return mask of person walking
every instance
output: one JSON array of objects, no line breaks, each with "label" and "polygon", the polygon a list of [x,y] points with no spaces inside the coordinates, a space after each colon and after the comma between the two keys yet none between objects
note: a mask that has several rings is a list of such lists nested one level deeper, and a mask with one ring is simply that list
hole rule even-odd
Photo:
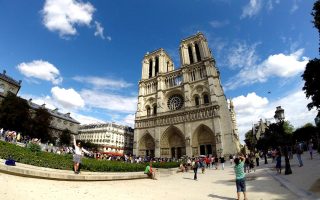
[{"label": "person walking", "polygon": [[198,165],[198,161],[194,158],[191,165],[192,165],[192,167],[194,171],[194,180],[197,180],[197,175]]},{"label": "person walking", "polygon": [[232,167],[233,161],[233,155],[231,154],[229,156],[230,164]]},{"label": "person walking", "polygon": [[73,136],[73,140],[75,148],[75,152],[73,156],[74,168],[74,172],[75,174],[79,174],[80,173],[79,170],[79,166],[81,162],[82,154],[82,152],[84,152],[88,154],[89,154],[89,152],[83,148],[82,149],[81,144],[80,142],[76,143],[76,140],[74,134]]},{"label": "person walking", "polygon": [[234,168],[236,179],[237,197],[238,200],[240,200],[240,196],[241,192],[243,193],[244,197],[245,200],[247,199],[246,188],[245,174],[244,169],[244,163],[245,157],[241,156],[238,157],[240,158],[235,158],[234,161],[235,165]]},{"label": "person walking", "polygon": [[308,145],[308,148],[311,160],[313,159],[313,144],[312,139],[311,139]]},{"label": "person walking", "polygon": [[302,152],[303,154],[303,149],[302,144],[297,142],[295,147],[297,158],[299,163],[299,167],[302,167],[303,166],[303,162],[301,156]]},{"label": "person walking", "polygon": [[256,164],[257,168],[259,166],[259,162],[260,156],[258,152],[255,153]]}]

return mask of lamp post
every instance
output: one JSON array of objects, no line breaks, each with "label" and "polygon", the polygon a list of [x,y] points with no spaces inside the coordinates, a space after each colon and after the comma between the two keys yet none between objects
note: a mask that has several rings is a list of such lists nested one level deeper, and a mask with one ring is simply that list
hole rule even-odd
[{"label": "lamp post", "polygon": [[[281,131],[282,136],[284,134],[283,129],[284,120],[285,118],[284,113],[284,109],[281,108],[281,106],[277,106],[276,109],[274,117],[278,125],[278,131],[282,130]],[[285,175],[293,174],[292,173],[292,172],[289,160],[288,153],[288,147],[287,144],[284,150],[285,162]]]}]

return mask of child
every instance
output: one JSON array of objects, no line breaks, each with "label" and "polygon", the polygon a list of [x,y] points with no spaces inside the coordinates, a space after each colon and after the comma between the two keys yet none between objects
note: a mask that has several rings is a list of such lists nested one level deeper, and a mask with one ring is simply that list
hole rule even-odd
[{"label": "child", "polygon": [[237,199],[240,199],[240,193],[243,192],[244,198],[245,199],[247,199],[246,192],[245,174],[244,171],[244,162],[245,158],[241,156],[238,157],[240,158],[235,158],[234,161],[235,165],[234,168],[236,179],[237,195]]}]

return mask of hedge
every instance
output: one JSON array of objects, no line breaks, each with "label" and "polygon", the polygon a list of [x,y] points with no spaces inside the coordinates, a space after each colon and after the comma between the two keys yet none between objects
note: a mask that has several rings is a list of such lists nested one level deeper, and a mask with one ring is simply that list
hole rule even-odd
[{"label": "hedge", "polygon": [[[31,151],[33,149],[21,147],[7,142],[0,141],[0,158],[7,159],[9,156],[17,162],[36,166],[56,169],[71,170],[73,169],[72,154],[63,155],[53,154],[55,153]],[[85,171],[100,172],[129,172],[144,171],[146,164],[144,163],[139,164],[135,163],[128,163],[117,161],[98,160],[89,158],[82,159],[82,164],[81,169]],[[158,168],[174,168],[179,166],[179,163],[175,162],[165,162],[161,163],[153,163],[153,167]]]}]

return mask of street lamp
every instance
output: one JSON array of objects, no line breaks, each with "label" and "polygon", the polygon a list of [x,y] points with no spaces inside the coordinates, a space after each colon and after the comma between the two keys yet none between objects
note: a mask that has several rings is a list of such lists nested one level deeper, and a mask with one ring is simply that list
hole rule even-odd
[{"label": "street lamp", "polygon": [[[283,125],[285,117],[284,114],[284,109],[281,108],[281,106],[277,106],[276,109],[274,117],[278,125],[278,127],[281,127],[281,129],[280,128],[277,130],[281,130],[281,134],[285,134],[283,132]],[[292,174],[292,171],[290,165],[288,154],[288,147],[287,144],[284,150],[285,162],[285,175]]]}]

